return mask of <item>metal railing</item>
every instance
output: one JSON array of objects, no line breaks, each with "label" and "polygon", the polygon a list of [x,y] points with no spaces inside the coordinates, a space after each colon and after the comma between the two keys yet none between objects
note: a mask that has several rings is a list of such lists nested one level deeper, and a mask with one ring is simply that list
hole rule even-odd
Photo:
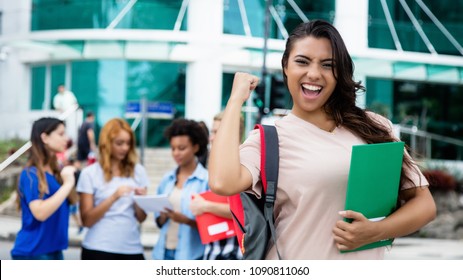
[{"label": "metal railing", "polygon": [[[423,155],[427,158],[432,158],[431,152],[432,150],[432,140],[442,142],[453,145],[457,146],[457,151],[456,160],[463,160],[463,140],[436,134],[421,130],[419,130],[417,126],[413,126],[395,125],[395,127],[398,131],[400,138],[400,134],[405,134],[410,135],[410,148],[414,151],[421,151],[418,153]],[[420,137],[421,139],[421,144],[420,141]]]},{"label": "metal railing", "polygon": [[[0,164],[0,172],[2,171],[17,159],[26,152],[30,148],[32,144],[31,144],[30,140],[27,142],[20,148]],[[78,105],[74,105],[66,111],[59,115],[59,119],[63,120],[67,119],[70,115],[76,112],[79,107]]]}]

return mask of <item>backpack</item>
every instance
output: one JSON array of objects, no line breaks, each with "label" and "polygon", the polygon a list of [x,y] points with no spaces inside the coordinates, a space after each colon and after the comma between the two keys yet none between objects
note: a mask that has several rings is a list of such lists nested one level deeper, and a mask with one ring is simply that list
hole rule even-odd
[{"label": "backpack", "polygon": [[259,199],[254,195],[249,193],[243,192],[229,197],[230,208],[233,218],[236,235],[244,259],[251,260],[255,260],[264,259],[266,254],[269,241],[271,236],[272,240],[275,245],[279,259],[282,259],[277,246],[273,212],[277,188],[279,164],[279,156],[278,135],[275,127],[266,125],[256,125],[260,132],[261,152],[261,178],[263,189],[261,198]]}]

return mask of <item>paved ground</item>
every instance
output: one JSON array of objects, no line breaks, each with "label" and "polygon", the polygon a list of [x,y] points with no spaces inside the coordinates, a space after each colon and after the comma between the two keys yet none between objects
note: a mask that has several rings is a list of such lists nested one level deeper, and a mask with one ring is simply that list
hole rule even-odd
[{"label": "paved ground", "polygon": [[[463,240],[446,240],[419,238],[397,238],[394,243],[394,246],[387,251],[385,257],[388,260],[463,260]],[[15,236],[20,227],[21,220],[17,217],[4,215],[0,215],[0,240],[5,240],[14,241]],[[142,227],[142,232],[141,236],[146,252],[150,252],[153,246],[156,242],[158,238],[158,231],[154,229],[153,220],[149,216]],[[78,229],[75,224],[71,220],[69,231],[70,247],[78,247],[85,233],[78,234]]]}]

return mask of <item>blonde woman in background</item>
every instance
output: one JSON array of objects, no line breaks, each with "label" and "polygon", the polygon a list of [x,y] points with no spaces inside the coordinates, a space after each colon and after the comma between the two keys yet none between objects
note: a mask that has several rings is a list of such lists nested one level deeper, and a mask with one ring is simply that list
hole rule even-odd
[{"label": "blonde woman in background", "polygon": [[80,213],[83,224],[88,230],[82,243],[81,259],[130,260],[144,260],[143,247],[141,243],[139,226],[146,218],[146,213],[134,203],[133,195],[146,195],[149,182],[147,174],[143,166],[137,163],[138,159],[135,149],[135,136],[128,123],[122,119],[116,118],[107,122],[101,131],[99,139],[99,158],[97,162],[83,169],[80,175],[76,190],[80,193]]}]

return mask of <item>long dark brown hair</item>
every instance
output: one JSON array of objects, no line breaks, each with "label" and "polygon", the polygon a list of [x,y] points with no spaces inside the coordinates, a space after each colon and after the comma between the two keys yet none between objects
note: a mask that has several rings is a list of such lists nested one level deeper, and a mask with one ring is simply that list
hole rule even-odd
[{"label": "long dark brown hair", "polygon": [[[58,128],[59,125],[65,125],[63,121],[56,118],[46,117],[35,121],[32,127],[30,139],[32,145],[29,151],[29,157],[26,165],[26,169],[29,175],[30,167],[35,167],[38,179],[39,198],[43,198],[44,194],[49,192],[48,184],[46,180],[45,170],[44,167],[48,165],[51,169],[53,175],[61,185],[62,183],[56,153],[50,151],[42,140],[41,135],[43,133],[49,135]],[[19,198],[22,194],[19,188],[19,183],[18,186],[18,208],[20,207]]]},{"label": "long dark brown hair", "polygon": [[[374,143],[394,142],[399,141],[391,135],[390,129],[376,120],[368,116],[367,111],[356,106],[356,95],[358,91],[365,91],[365,87],[359,82],[353,81],[354,64],[341,36],[335,27],[328,22],[321,20],[315,20],[298,25],[291,33],[286,43],[286,47],[282,59],[282,68],[287,69],[289,56],[294,46],[295,42],[310,36],[316,38],[325,38],[329,40],[331,44],[334,66],[332,70],[337,83],[333,93],[324,105],[324,109],[333,119],[337,126],[342,126],[361,138],[369,144]],[[411,176],[406,170],[413,170],[418,173],[409,155],[404,156],[400,183],[403,185],[408,182],[413,183]],[[283,73],[284,81],[287,87],[287,77],[284,70]]]}]

